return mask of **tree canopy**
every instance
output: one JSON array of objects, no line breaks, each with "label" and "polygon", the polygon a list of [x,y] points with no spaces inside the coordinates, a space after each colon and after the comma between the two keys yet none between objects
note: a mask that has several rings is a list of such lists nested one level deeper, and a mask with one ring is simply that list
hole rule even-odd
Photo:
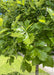
[{"label": "tree canopy", "polygon": [[5,1],[1,0],[0,1],[0,13],[3,13],[0,16],[0,55],[2,54],[6,56],[10,56],[10,61],[8,62],[13,62],[14,58],[12,55],[17,56],[19,55],[18,52],[22,53],[24,56],[21,67],[22,70],[25,71],[25,69],[30,72],[32,68],[32,67],[29,63],[31,60],[32,65],[43,64],[43,66],[49,66],[53,67],[53,65],[54,63],[52,58],[50,54],[53,49],[54,51],[54,0],[6,0],[8,1],[4,0]]}]

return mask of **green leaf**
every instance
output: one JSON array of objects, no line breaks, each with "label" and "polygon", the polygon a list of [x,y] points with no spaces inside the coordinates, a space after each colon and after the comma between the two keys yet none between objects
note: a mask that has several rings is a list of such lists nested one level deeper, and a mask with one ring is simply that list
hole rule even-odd
[{"label": "green leaf", "polygon": [[10,66],[14,61],[14,56],[9,56],[11,57],[7,60],[7,64],[9,61]]},{"label": "green leaf", "polygon": [[19,14],[16,18],[16,20],[12,22],[11,26],[13,30],[14,29],[18,27],[18,24],[17,23],[21,16],[21,14]]},{"label": "green leaf", "polygon": [[39,22],[36,22],[38,23],[34,23],[31,27],[31,30],[29,31],[36,30],[34,29],[38,30],[36,29],[41,30],[43,28],[43,24]]},{"label": "green leaf", "polygon": [[44,0],[38,0],[40,1],[36,0],[34,1],[37,7],[41,7],[44,3]]},{"label": "green leaf", "polygon": [[51,48],[47,46],[42,49],[46,52],[50,52],[51,50]]},{"label": "green leaf", "polygon": [[31,33],[30,35],[29,33],[30,41],[32,44],[35,38],[33,33]]},{"label": "green leaf", "polygon": [[0,40],[0,49],[1,47],[4,43],[4,40]]},{"label": "green leaf", "polygon": [[24,58],[28,61],[31,61],[31,56],[30,58],[29,51],[27,55],[26,54]]},{"label": "green leaf", "polygon": [[17,38],[17,42],[20,43],[23,41],[23,38]]},{"label": "green leaf", "polygon": [[29,25],[26,29],[27,30],[31,27],[33,23]]},{"label": "green leaf", "polygon": [[26,70],[29,72],[31,72],[32,68],[31,65],[24,60],[22,63],[21,68],[23,72]]},{"label": "green leaf", "polygon": [[28,34],[26,34],[25,37],[25,39],[23,40],[26,45],[27,45],[31,44],[30,39]]},{"label": "green leaf", "polygon": [[32,65],[35,65],[40,64],[40,61],[38,57],[35,57],[32,61]]},{"label": "green leaf", "polygon": [[28,33],[26,33],[25,38],[24,40],[23,40],[26,45],[28,45],[32,43],[33,43],[34,39],[34,37],[33,33],[32,33],[28,35]]},{"label": "green leaf", "polygon": [[1,18],[0,18],[0,25],[1,27],[3,23],[3,19]]},{"label": "green leaf", "polygon": [[43,61],[43,66],[49,66],[53,67],[54,66],[54,62],[52,57],[50,56],[48,56],[46,61],[44,63]]},{"label": "green leaf", "polygon": [[36,57],[38,54],[37,53],[37,49],[36,48],[34,49],[30,52],[30,55],[32,59]]},{"label": "green leaf", "polygon": [[50,39],[54,45],[54,37],[52,38],[50,38]]},{"label": "green leaf", "polygon": [[42,61],[46,61],[48,55],[47,54],[47,53],[40,50],[38,50],[38,58]]},{"label": "green leaf", "polygon": [[21,70],[24,72],[26,68],[26,65],[24,60],[21,65]]},{"label": "green leaf", "polygon": [[47,9],[47,10],[53,21],[54,21],[54,11],[52,9],[48,8]]},{"label": "green leaf", "polygon": [[38,17],[39,22],[44,23],[46,22],[45,17],[41,15],[41,16]]},{"label": "green leaf", "polygon": [[33,49],[33,45],[26,45],[26,49],[28,50],[32,50]]},{"label": "green leaf", "polygon": [[22,4],[25,5],[25,0],[22,0]]},{"label": "green leaf", "polygon": [[[27,20],[24,23],[26,31],[29,28],[28,26],[30,25],[30,20]],[[27,28],[28,27],[28,28]]]},{"label": "green leaf", "polygon": [[16,18],[16,22],[20,19],[21,15],[20,13]]},{"label": "green leaf", "polygon": [[31,1],[33,2],[29,1],[30,6],[34,9],[35,9],[35,7],[33,1]]},{"label": "green leaf", "polygon": [[10,29],[6,28],[2,30],[1,29],[0,34],[1,34]]},{"label": "green leaf", "polygon": [[26,66],[26,70],[29,72],[31,72],[32,68],[30,64],[26,62],[25,61]]},{"label": "green leaf", "polygon": [[42,47],[46,45],[48,45],[43,41],[39,40],[38,42],[35,42],[35,45],[38,46],[42,46]]},{"label": "green leaf", "polygon": [[22,6],[22,2],[19,0],[17,0],[17,4],[21,4]]},{"label": "green leaf", "polygon": [[21,38],[23,37],[23,34],[19,32],[17,33],[16,31],[15,33],[11,33],[11,35],[9,36]]}]

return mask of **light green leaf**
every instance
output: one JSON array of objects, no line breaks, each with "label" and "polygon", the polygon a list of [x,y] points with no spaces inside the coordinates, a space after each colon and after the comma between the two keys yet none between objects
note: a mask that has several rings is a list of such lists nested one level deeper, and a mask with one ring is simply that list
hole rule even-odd
[{"label": "light green leaf", "polygon": [[32,43],[33,43],[34,39],[34,37],[33,33],[32,33],[28,35],[28,33],[26,33],[25,38],[24,40],[23,40],[26,45],[28,45]]},{"label": "light green leaf", "polygon": [[50,39],[54,45],[54,37],[52,38],[50,38]]},{"label": "light green leaf", "polygon": [[30,37],[30,41],[32,44],[35,38],[33,33],[32,32],[29,36]]},{"label": "light green leaf", "polygon": [[17,42],[20,43],[23,41],[23,38],[17,38]]},{"label": "light green leaf", "polygon": [[1,29],[0,34],[1,34],[8,30],[8,28],[6,28],[2,30]]},{"label": "light green leaf", "polygon": [[23,37],[23,34],[22,33],[18,33],[14,32],[16,33],[11,33],[11,35],[9,36],[21,38]]},{"label": "light green leaf", "polygon": [[39,22],[44,23],[46,22],[45,17],[41,15],[41,16],[38,17]]},{"label": "light green leaf", "polygon": [[27,30],[31,27],[33,23],[29,25],[26,29]]},{"label": "light green leaf", "polygon": [[3,23],[3,19],[1,18],[0,18],[0,25],[1,27]]},{"label": "light green leaf", "polygon": [[52,9],[48,8],[47,9],[47,10],[53,21],[54,21],[54,11]]},{"label": "light green leaf", "polygon": [[28,45],[31,43],[30,40],[29,35],[27,33],[24,40],[24,42],[27,46]]},{"label": "light green leaf", "polygon": [[31,1],[33,2],[29,1],[30,6],[34,9],[35,9],[35,7],[33,1]]},{"label": "light green leaf", "polygon": [[44,3],[44,0],[38,0],[40,1],[36,0],[34,1],[37,7],[41,7]]},{"label": "light green leaf", "polygon": [[22,4],[25,5],[25,0],[22,0]]},{"label": "light green leaf", "polygon": [[16,22],[17,21],[20,19],[21,15],[20,13],[16,18]]},{"label": "light green leaf", "polygon": [[23,3],[19,0],[17,0],[17,4],[21,4]]}]

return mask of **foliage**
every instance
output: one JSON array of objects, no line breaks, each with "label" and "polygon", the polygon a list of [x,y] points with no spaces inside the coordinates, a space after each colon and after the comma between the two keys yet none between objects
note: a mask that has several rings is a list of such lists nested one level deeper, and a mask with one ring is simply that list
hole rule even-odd
[{"label": "foliage", "polygon": [[[10,60],[13,60],[11,62],[15,59],[12,56],[12,55],[17,56],[19,52],[23,54],[24,56],[24,57],[21,68],[24,72],[25,69],[30,72],[31,70],[32,69],[30,64],[28,63],[31,61],[33,66],[34,65],[35,65],[43,63],[44,67],[45,65],[53,67],[54,62],[53,61],[53,60],[50,55],[51,52],[54,48],[54,4],[53,6],[54,1],[52,0],[38,0],[40,1],[36,0],[10,0],[12,1],[8,0],[6,1],[0,0],[0,10],[1,8],[0,12],[3,14],[0,16],[0,54],[2,54],[6,56],[10,56],[11,57]],[[48,63],[49,61],[49,65]]]},{"label": "foliage", "polygon": [[[8,61],[6,60],[10,58],[8,57],[6,57],[2,55],[0,57],[0,75],[35,75],[35,66],[32,66],[32,70],[30,74],[28,71],[22,72],[20,68],[23,58],[22,56],[18,56],[17,59],[14,57],[15,59],[13,63],[12,63],[10,67],[9,63],[5,63]],[[40,69],[39,70],[39,75],[45,74],[43,75],[50,75],[48,73]]]}]

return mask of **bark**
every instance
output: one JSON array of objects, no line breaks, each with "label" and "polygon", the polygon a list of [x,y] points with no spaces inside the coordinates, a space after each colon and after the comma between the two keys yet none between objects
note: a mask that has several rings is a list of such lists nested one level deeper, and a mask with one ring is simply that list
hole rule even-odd
[{"label": "bark", "polygon": [[36,68],[35,75],[39,75],[39,65],[36,65]]}]

